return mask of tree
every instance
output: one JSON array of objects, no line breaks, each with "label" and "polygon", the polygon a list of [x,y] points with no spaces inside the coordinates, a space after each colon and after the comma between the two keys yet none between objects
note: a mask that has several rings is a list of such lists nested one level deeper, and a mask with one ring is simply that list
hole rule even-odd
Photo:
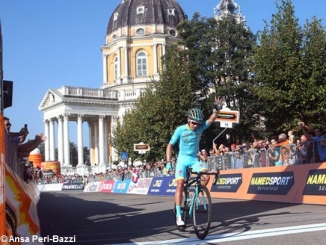
[{"label": "tree", "polygon": [[[228,16],[217,22],[214,18],[201,18],[197,12],[192,20],[184,22],[177,27],[181,34],[181,40],[180,44],[184,46],[184,50],[180,52],[183,56],[188,58],[191,74],[193,90],[200,90],[204,95],[208,97],[209,88],[214,88],[216,95],[223,95],[226,99],[228,108],[239,110],[241,115],[240,122],[233,130],[233,140],[240,140],[249,137],[251,133],[252,115],[256,113],[257,98],[251,93],[252,81],[251,71],[253,64],[253,52],[256,41],[255,35],[242,23],[238,23],[235,18]],[[218,134],[220,130],[212,127],[204,132],[204,136],[209,142],[202,141],[204,147],[211,147],[214,136]],[[207,101],[203,101],[203,108],[207,115],[211,112],[214,94]]]},{"label": "tree", "polygon": [[281,132],[294,128],[299,119],[312,124],[318,123],[317,118],[318,113],[325,112],[325,96],[326,86],[325,82],[326,62],[326,38],[324,29],[315,17],[311,23],[307,21],[305,27],[301,28],[298,23],[298,19],[294,15],[294,6],[290,0],[282,0],[280,6],[276,3],[278,11],[272,18],[269,26],[266,22],[264,30],[260,34],[260,43],[255,52],[255,66],[254,71],[256,84],[254,92],[259,98],[265,102],[261,110],[263,115],[267,118],[266,127]]},{"label": "tree", "polygon": [[154,81],[150,83],[135,104],[133,109],[123,117],[123,122],[118,124],[117,128],[113,132],[113,137],[111,140],[112,145],[116,148],[118,152],[124,151],[128,152],[133,159],[137,158],[138,154],[133,151],[133,144],[141,142],[150,144],[151,150],[144,156],[148,160],[152,160],[165,158],[165,148],[176,127],[186,121],[186,115],[191,105],[193,95],[191,92],[191,80],[189,76],[189,67],[187,62],[185,62],[184,57],[180,56],[176,47],[171,47],[163,58],[163,62],[165,69],[161,72],[159,81]]}]

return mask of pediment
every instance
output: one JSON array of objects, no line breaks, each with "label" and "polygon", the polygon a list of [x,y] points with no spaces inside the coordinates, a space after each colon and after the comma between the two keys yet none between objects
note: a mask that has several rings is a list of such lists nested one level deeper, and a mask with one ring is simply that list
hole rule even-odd
[{"label": "pediment", "polygon": [[62,102],[62,94],[57,90],[55,90],[49,89],[44,96],[40,105],[39,106],[39,110],[41,110],[41,111],[46,108]]}]

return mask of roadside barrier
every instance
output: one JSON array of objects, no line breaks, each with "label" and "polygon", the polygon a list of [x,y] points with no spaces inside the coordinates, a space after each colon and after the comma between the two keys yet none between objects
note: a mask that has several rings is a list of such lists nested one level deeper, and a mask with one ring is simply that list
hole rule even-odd
[{"label": "roadside barrier", "polygon": [[[259,168],[249,168],[226,170],[221,170],[219,179],[216,185],[212,185],[213,177],[208,185],[212,197],[233,199],[254,200],[274,202],[296,203],[317,204],[326,204],[326,163],[316,163],[314,164],[308,164],[292,166],[278,166]],[[94,181],[87,184],[84,187],[82,183],[61,184],[61,191],[78,190],[82,190],[85,192],[99,192],[128,194],[173,196],[176,188],[176,181],[173,176],[165,176],[163,177],[141,178],[134,182],[131,179]],[[43,186],[60,185],[58,184],[48,184],[46,185],[39,185],[39,191],[46,191],[53,188],[46,188]]]}]

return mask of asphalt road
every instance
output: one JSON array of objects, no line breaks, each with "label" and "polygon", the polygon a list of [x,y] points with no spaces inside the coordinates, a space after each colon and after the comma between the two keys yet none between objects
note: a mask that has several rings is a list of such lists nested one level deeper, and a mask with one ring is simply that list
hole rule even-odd
[{"label": "asphalt road", "polygon": [[236,245],[293,244],[299,245],[316,244],[324,244],[326,235],[326,207],[319,205],[305,205],[222,199],[213,199],[213,210],[212,225],[209,234],[205,240],[198,240],[191,226],[187,227],[185,232],[176,231],[172,209],[173,205],[173,197],[130,195],[106,193],[86,193],[79,191],[65,191],[63,192],[55,192],[41,193],[41,197],[37,207],[41,226],[41,236],[48,240],[45,244],[67,244],[62,242],[57,242],[59,238],[66,237],[67,241],[74,241],[68,244],[93,245],[118,244],[176,244],[181,245],[190,244],[211,244]]}]

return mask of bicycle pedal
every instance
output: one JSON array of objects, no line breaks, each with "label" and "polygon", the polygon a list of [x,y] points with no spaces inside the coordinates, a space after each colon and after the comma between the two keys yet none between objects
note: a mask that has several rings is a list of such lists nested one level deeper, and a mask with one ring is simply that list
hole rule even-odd
[{"label": "bicycle pedal", "polygon": [[186,227],[186,225],[182,225],[184,226],[177,226],[178,230],[181,231],[185,231]]}]

